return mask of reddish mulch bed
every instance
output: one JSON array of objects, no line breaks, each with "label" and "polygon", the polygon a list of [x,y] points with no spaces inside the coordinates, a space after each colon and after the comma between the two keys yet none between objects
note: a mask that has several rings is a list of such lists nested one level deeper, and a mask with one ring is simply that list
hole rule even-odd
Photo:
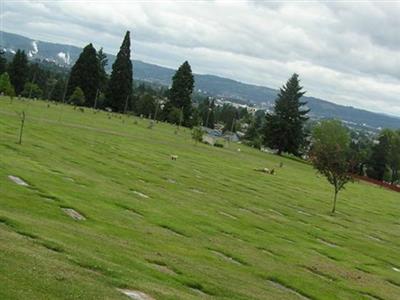
[{"label": "reddish mulch bed", "polygon": [[354,178],[368,182],[373,184],[378,185],[382,187],[390,189],[397,192],[400,192],[400,187],[395,185],[391,185],[391,184],[370,178],[365,176],[353,175]]}]

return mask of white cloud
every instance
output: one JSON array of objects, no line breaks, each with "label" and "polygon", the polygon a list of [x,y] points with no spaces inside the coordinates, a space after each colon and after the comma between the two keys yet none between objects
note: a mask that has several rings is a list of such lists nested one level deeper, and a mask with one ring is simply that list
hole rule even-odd
[{"label": "white cloud", "polygon": [[382,3],[365,1],[356,3],[324,2],[288,2],[272,3],[257,1],[201,1],[191,2],[157,1],[143,2],[113,1],[25,1],[13,2],[5,0],[2,14],[4,30],[27,35],[33,38],[84,46],[90,41],[112,53],[117,51],[125,30],[131,30],[133,53],[135,58],[176,68],[183,61],[187,59],[191,62],[194,71],[225,76],[251,83],[277,88],[294,72],[298,72],[309,95],[326,99],[338,103],[394,114],[400,115],[400,40],[397,35],[400,24],[400,2],[388,2]]}]

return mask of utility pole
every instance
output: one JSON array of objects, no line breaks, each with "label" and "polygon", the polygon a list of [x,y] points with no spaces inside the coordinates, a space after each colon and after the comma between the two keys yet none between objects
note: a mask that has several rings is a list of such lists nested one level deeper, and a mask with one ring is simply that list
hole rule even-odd
[{"label": "utility pole", "polygon": [[21,116],[21,124],[20,131],[19,140],[18,144],[22,144],[22,137],[24,125],[25,119],[25,113],[26,112],[22,111]]}]

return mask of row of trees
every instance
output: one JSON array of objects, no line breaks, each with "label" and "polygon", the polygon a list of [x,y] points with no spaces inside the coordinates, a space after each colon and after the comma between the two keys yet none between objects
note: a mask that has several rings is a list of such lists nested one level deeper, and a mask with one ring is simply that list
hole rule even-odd
[{"label": "row of trees", "polygon": [[[113,111],[122,112],[132,111],[139,115],[150,116],[155,119],[191,127],[201,125],[212,128],[218,123],[222,123],[225,131],[235,131],[245,124],[245,139],[248,144],[258,147],[263,145],[276,150],[278,154],[289,153],[298,156],[309,154],[311,138],[311,130],[307,115],[309,110],[305,108],[307,103],[300,100],[305,93],[301,87],[298,74],[294,74],[280,90],[272,112],[265,114],[260,110],[253,116],[248,113],[246,108],[236,108],[228,104],[217,106],[213,99],[205,98],[195,106],[193,100],[194,79],[190,64],[186,61],[179,67],[172,79],[172,84],[169,89],[152,87],[144,84],[134,86],[130,44],[130,35],[129,30],[125,35],[109,76],[105,70],[109,60],[101,48],[98,52],[91,43],[85,47],[68,75],[65,69],[58,69],[53,66],[45,66],[29,62],[24,51],[18,50],[9,65],[0,54],[0,91],[8,95],[21,95],[27,97],[41,97],[53,100],[69,102],[78,105],[99,108],[110,107]],[[399,178],[400,150],[400,135],[398,131],[384,130],[375,142],[364,136],[357,136],[350,132],[349,150],[346,159],[350,163],[348,167],[351,173],[366,174],[372,178],[389,181],[395,183]]]},{"label": "row of trees", "polygon": [[187,61],[181,65],[172,79],[172,85],[170,89],[154,89],[140,85],[134,89],[130,44],[131,43],[129,30],[125,35],[119,51],[113,64],[111,74],[107,75],[106,68],[108,60],[102,49],[96,51],[92,44],[88,44],[83,50],[68,74],[65,69],[54,66],[45,69],[42,61],[41,64],[29,63],[24,51],[18,50],[9,65],[1,54],[0,56],[0,92],[11,96],[18,95],[34,98],[40,98],[71,103],[76,105],[99,108],[110,108],[114,111],[119,112],[132,111],[137,114],[146,116],[153,115],[159,110],[157,119],[187,126],[196,125],[198,113],[192,106],[192,96],[194,85],[194,80],[190,66]]},{"label": "row of trees", "polygon": [[10,96],[20,95],[25,97],[50,99],[55,100],[61,99],[65,90],[65,86],[66,70],[57,66],[53,63],[47,62],[35,62],[29,63],[27,56],[24,51],[18,50],[11,60],[8,64],[3,54],[0,54],[0,93]]},{"label": "row of trees", "polygon": [[108,63],[108,59],[102,48],[98,52],[91,43],[84,47],[80,55],[71,69],[67,82],[67,86],[65,94],[65,99],[77,105],[98,108],[106,106],[117,112],[126,112],[132,96],[133,86],[133,80],[130,44],[130,32],[128,31],[125,36],[115,61],[112,66],[112,71],[110,76],[108,76],[105,69]]}]

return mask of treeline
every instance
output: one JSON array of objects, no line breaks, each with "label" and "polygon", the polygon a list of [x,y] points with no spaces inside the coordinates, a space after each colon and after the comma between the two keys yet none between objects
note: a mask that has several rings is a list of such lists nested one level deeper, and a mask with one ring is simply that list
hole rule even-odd
[{"label": "treeline", "polygon": [[[313,143],[313,129],[316,124],[308,120],[307,115],[309,111],[306,107],[307,103],[300,100],[305,93],[297,74],[293,74],[280,90],[272,111],[267,113],[261,110],[251,114],[246,107],[235,107],[230,104],[216,105],[216,99],[200,96],[193,91],[195,83],[190,64],[186,61],[179,67],[172,79],[172,84],[170,88],[158,86],[148,83],[139,83],[134,81],[131,57],[131,43],[129,30],[125,35],[110,74],[105,71],[108,61],[103,49],[96,50],[92,44],[86,45],[70,70],[47,63],[28,62],[27,56],[24,51],[18,50],[10,62],[5,61],[4,55],[0,52],[0,93],[13,97],[19,95],[24,97],[45,99],[98,109],[106,109],[121,113],[132,113],[156,120],[189,127],[200,126],[222,129],[223,132],[237,132],[243,134],[242,142],[257,148],[266,147],[275,150],[279,154],[287,153],[296,156],[309,158]],[[394,184],[399,181],[400,156],[400,131],[384,130],[374,139],[357,132],[353,132],[349,131],[349,141],[345,156],[348,172],[390,182]]]}]

